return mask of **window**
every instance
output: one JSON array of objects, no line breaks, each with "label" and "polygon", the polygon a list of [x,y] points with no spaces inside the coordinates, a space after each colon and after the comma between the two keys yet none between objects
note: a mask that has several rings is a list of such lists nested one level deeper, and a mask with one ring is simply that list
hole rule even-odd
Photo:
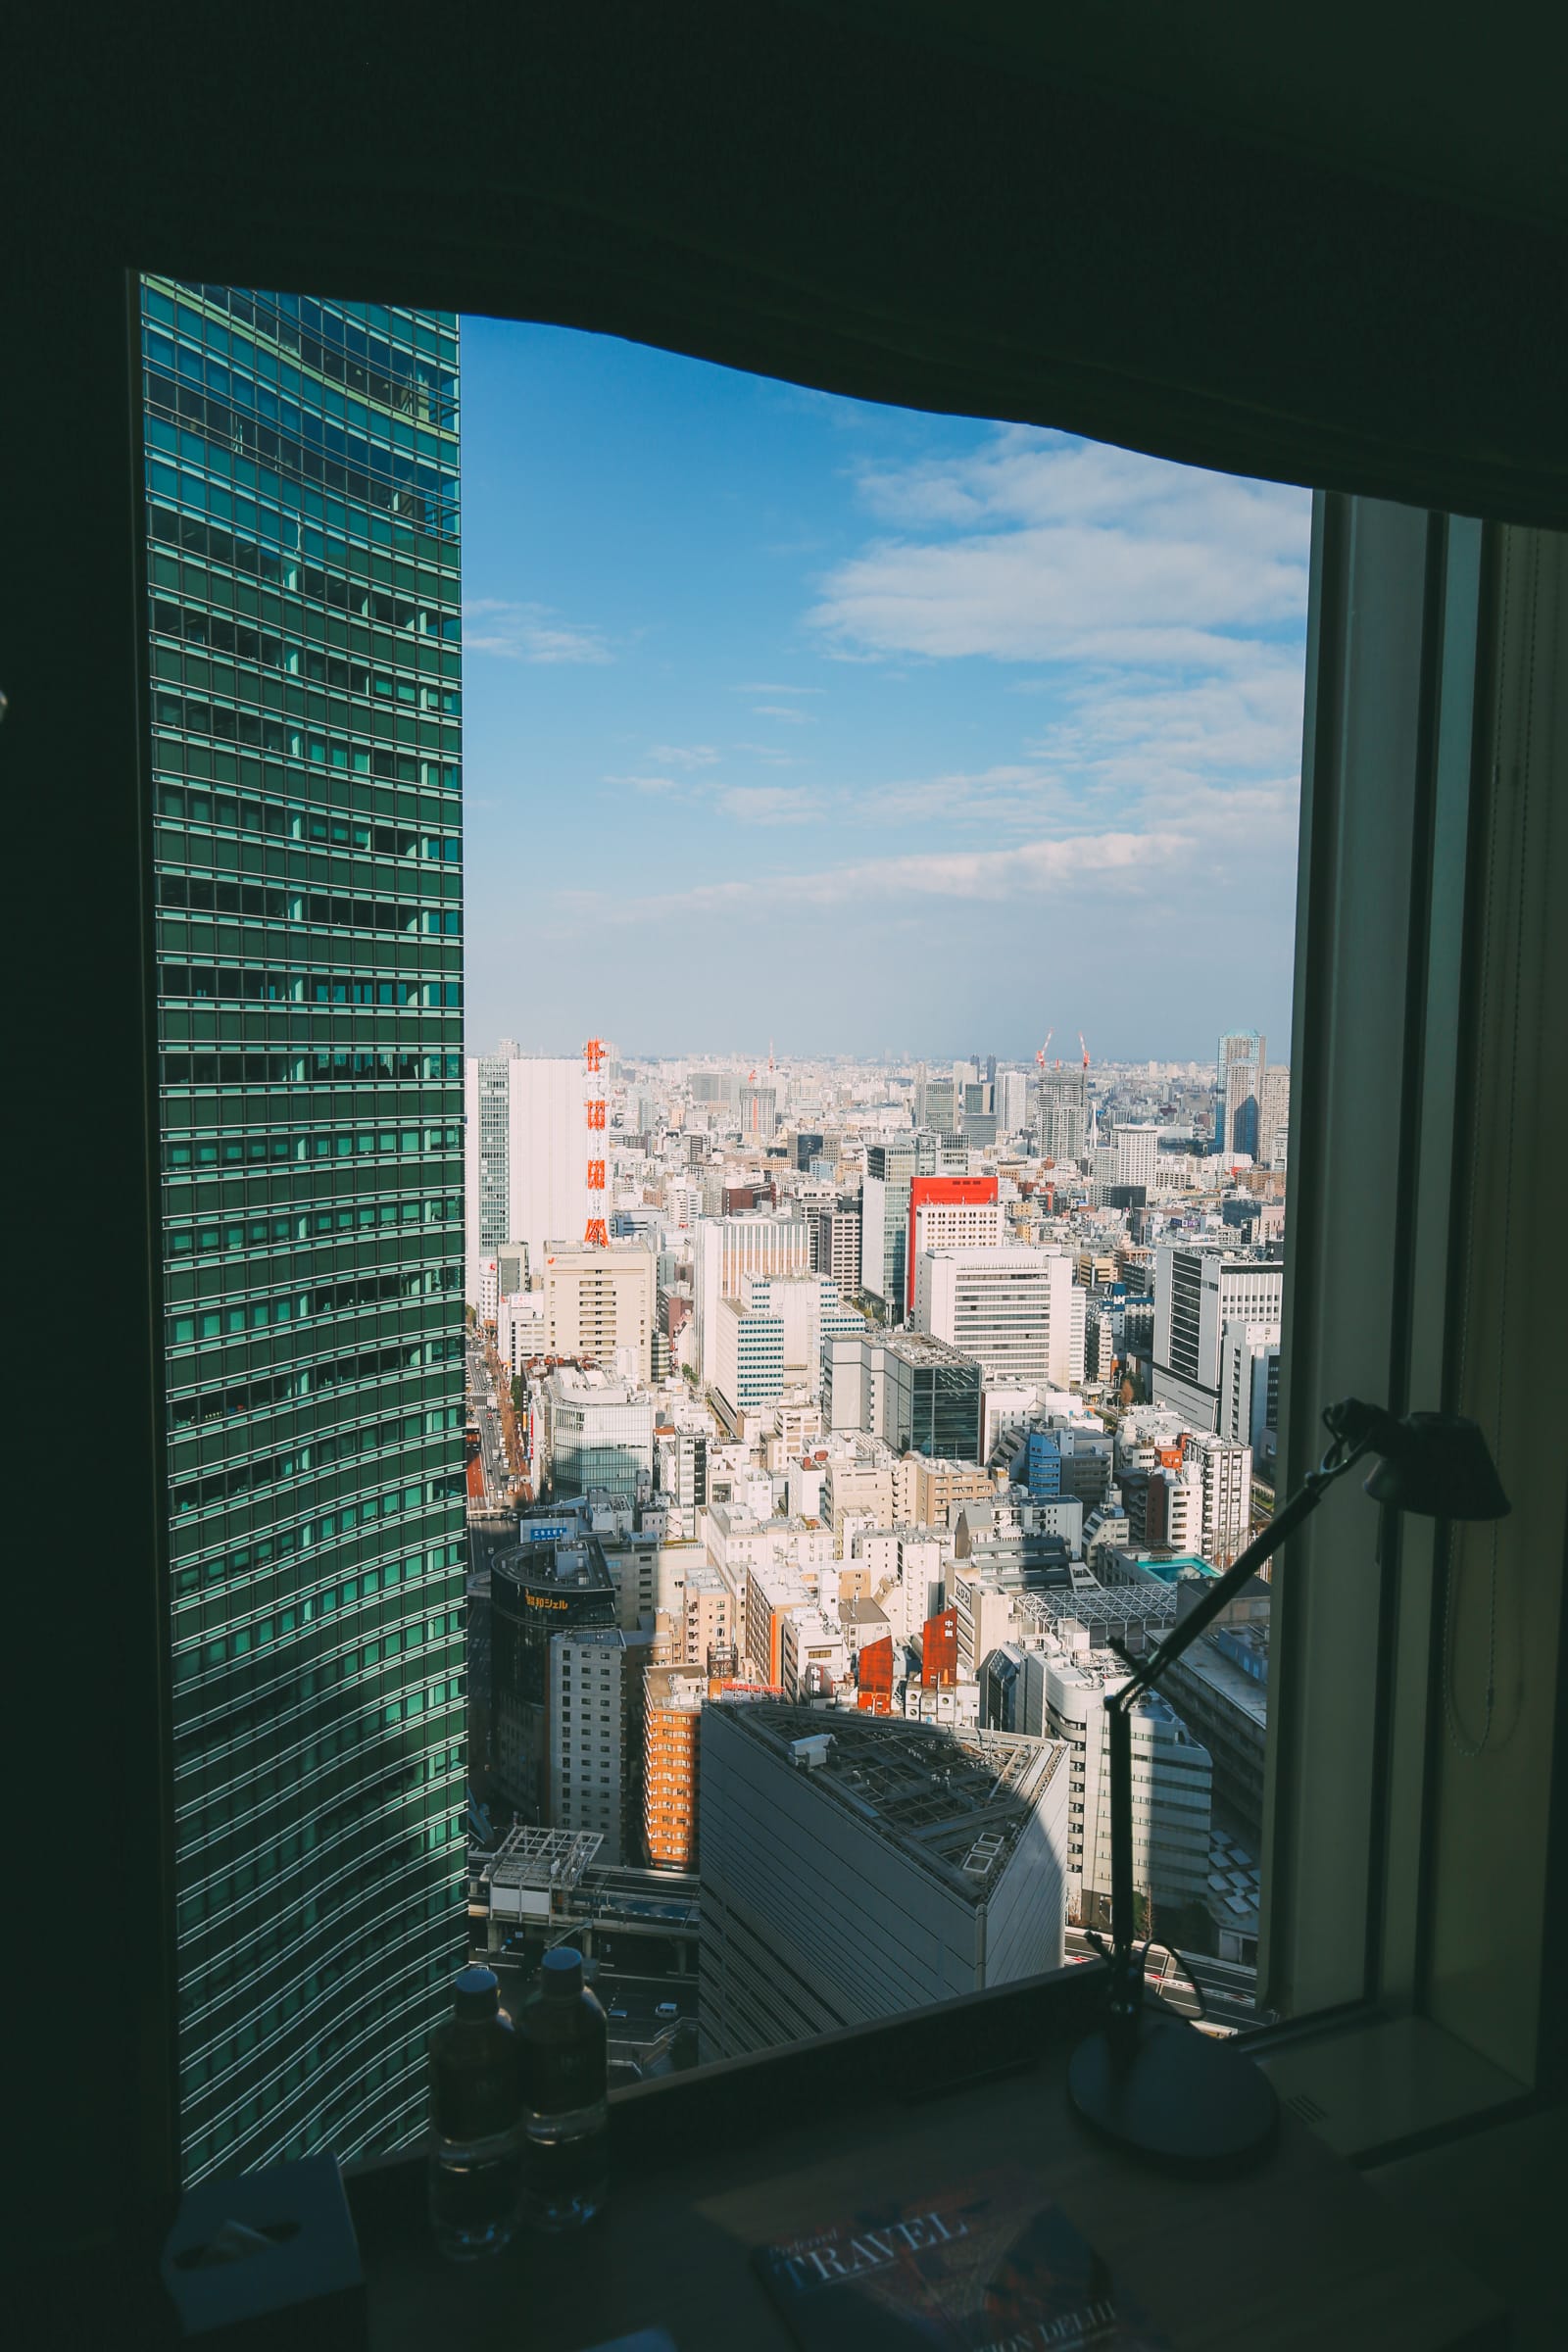
[{"label": "window", "polygon": [[[551,742],[558,789],[545,805],[476,783],[467,919],[486,978],[469,991],[467,1298],[481,1325],[529,1310],[540,1330],[525,1446],[542,1511],[584,1510],[642,1636],[690,1665],[640,1664],[637,1695],[684,1705],[691,1743],[671,1789],[664,1740],[612,1709],[609,1665],[583,1669],[593,1722],[525,1701],[518,1739],[476,1766],[491,1821],[522,1818],[524,1838],[605,1827],[595,1811],[534,1820],[553,1741],[624,1777],[650,1851],[673,1858],[662,1809],[675,1791],[693,1828],[672,1849],[702,1891],[662,1965],[696,1971],[701,2053],[735,2052],[933,1999],[979,1964],[948,1950],[945,1976],[865,1900],[876,1859],[908,1875],[888,1918],[961,1890],[971,1933],[1007,1913],[1039,1843],[1073,1957],[1107,1914],[1108,1836],[1101,1703],[1116,1639],[1142,1644],[1174,1620],[1180,1582],[1226,1567],[1273,1502],[1291,1083],[1291,937],[1310,503],[1303,493],[1199,477],[1048,435],[826,402],[588,338],[475,321],[466,330],[467,714],[491,746]],[[1183,1692],[1140,1722],[1135,1820],[1144,1924],[1193,1953],[1224,2024],[1256,2021],[1271,1594],[1264,1590],[1194,1654]],[[591,829],[595,988],[616,1039],[578,1046],[582,975],[562,957],[520,970],[497,953],[518,892],[564,937]],[[531,461],[507,424],[524,391],[551,463],[551,500],[514,523],[508,485]],[[658,1520],[703,1572],[632,1582],[631,1539]],[[681,1493],[681,1442],[727,1449],[708,1506]],[[641,1262],[655,1278],[633,1349],[607,1292]],[[1042,934],[1072,975],[1043,1019],[1034,975]],[[613,514],[587,563],[573,516],[613,485]],[[475,1756],[509,1668],[492,1646],[489,1693],[472,1684]],[[624,1842],[586,1866],[576,1906],[635,1856]],[[791,1745],[826,1735],[834,1746],[804,1774]],[[1000,1832],[966,1825],[1004,1788]],[[756,545],[776,508],[794,535]],[[823,1262],[820,1216],[847,1228]],[[1062,1955],[1016,1946],[1015,1971]]]}]

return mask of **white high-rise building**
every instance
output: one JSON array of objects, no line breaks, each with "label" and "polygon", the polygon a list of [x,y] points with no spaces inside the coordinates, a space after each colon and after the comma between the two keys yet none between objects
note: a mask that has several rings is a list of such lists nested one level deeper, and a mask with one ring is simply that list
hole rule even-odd
[{"label": "white high-rise building", "polygon": [[1221,1347],[1217,1427],[1219,1435],[1250,1445],[1255,1457],[1273,1453],[1278,1426],[1278,1390],[1281,1331],[1277,1322],[1248,1322],[1234,1319],[1224,1324]]},{"label": "white high-rise building", "polygon": [[1004,1211],[998,1200],[918,1200],[913,1207],[914,1249],[916,1259],[927,1250],[997,1247],[1004,1238]]},{"label": "white high-rise building", "polygon": [[810,1228],[807,1219],[759,1211],[699,1220],[694,1233],[694,1291],[693,1311],[699,1379],[710,1378],[708,1359],[719,1300],[725,1297],[739,1298],[744,1274],[803,1274],[810,1272]]},{"label": "white high-rise building", "polygon": [[1160,1244],[1155,1248],[1152,1402],[1173,1407],[1196,1429],[1214,1430],[1218,1426],[1223,1337],[1227,1324],[1237,1322],[1270,1328],[1278,1341],[1283,1296],[1283,1261],[1214,1247]]},{"label": "white high-rise building", "polygon": [[501,1055],[465,1058],[466,1299],[479,1305],[479,1258],[495,1254],[504,1242],[527,1246],[531,1280],[535,1279],[547,1240],[583,1241],[590,1213],[585,1079],[580,1060],[521,1055],[514,1050]]},{"label": "white high-rise building", "polygon": [[1022,1070],[1000,1072],[996,1082],[996,1100],[999,1136],[1006,1137],[1019,1133],[1028,1122],[1028,1078]]},{"label": "white high-rise building", "polygon": [[1219,1042],[1216,1074],[1215,1146],[1220,1154],[1260,1157],[1259,1135],[1266,1067],[1266,1039],[1256,1031],[1223,1035]]},{"label": "white high-rise building", "polygon": [[1073,1283],[1073,1261],[1067,1254],[1020,1243],[989,1248],[926,1250],[918,1257],[914,1316],[916,1327],[979,1361],[987,1384],[1044,1386],[1064,1391],[1082,1383],[1085,1375],[1085,1293]]},{"label": "white high-rise building", "polygon": [[547,1724],[550,1826],[564,1831],[599,1834],[603,1840],[596,1859],[605,1866],[642,1863],[642,1824],[644,1680],[653,1650],[653,1633],[591,1627],[553,1637],[549,1644]]},{"label": "white high-rise building", "polygon": [[[1101,1925],[1111,1890],[1109,1766],[1105,1698],[1127,1681],[1127,1670],[1113,1651],[1091,1648],[1087,1630],[1069,1621],[1061,1627],[1061,1639],[1040,1647],[1005,1646],[986,1671],[987,1710],[997,1712],[997,1692],[1005,1690],[1010,1729],[1065,1741],[1070,1759],[1066,1891],[1069,1920]],[[1203,1901],[1207,1891],[1212,1768],[1209,1752],[1193,1739],[1162,1696],[1152,1693],[1139,1702],[1131,1723],[1135,1889],[1154,1903],[1156,1933],[1162,1908]],[[1013,1667],[1008,1677],[995,1671],[1000,1662]]]},{"label": "white high-rise building", "polygon": [[1152,1191],[1155,1189],[1158,1169],[1159,1142],[1163,1130],[1156,1125],[1114,1124],[1111,1129],[1111,1146],[1116,1154],[1116,1172],[1114,1181],[1123,1185],[1141,1185]]}]

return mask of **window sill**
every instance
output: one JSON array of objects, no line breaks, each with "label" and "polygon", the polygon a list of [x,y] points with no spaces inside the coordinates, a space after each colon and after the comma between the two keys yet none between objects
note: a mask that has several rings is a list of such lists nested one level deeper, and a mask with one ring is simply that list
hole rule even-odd
[{"label": "window sill", "polygon": [[911,2197],[1004,2163],[1023,2163],[1064,2207],[1178,2348],[1246,2342],[1252,2350],[1332,2340],[1338,2352],[1485,2352],[1507,2341],[1503,2306],[1413,2220],[1391,2216],[1387,2204],[1287,2108],[1276,2149],[1252,2174],[1218,2185],[1145,2170],[1091,2139],[1066,2104],[1065,2056],[1097,2002],[1103,1972],[1094,1964],[811,2043],[634,2087],[612,2098],[612,2204],[583,2235],[548,2239],[525,2233],[495,2263],[457,2270],[436,2258],[424,2224],[422,2160],[413,2157],[351,2168],[347,2183],[367,2268],[372,2352],[391,2352],[513,2328],[522,2300],[538,2341],[593,2345],[637,2328],[663,2325],[685,2352],[744,2341],[757,2352],[792,2342],[748,2268],[753,2245],[878,2199]]},{"label": "window sill", "polygon": [[1355,2013],[1258,2046],[1258,2059],[1283,2103],[1339,2154],[1361,2166],[1385,2162],[1449,2135],[1517,2113],[1534,2102],[1528,2087],[1424,2018],[1387,2018]]}]

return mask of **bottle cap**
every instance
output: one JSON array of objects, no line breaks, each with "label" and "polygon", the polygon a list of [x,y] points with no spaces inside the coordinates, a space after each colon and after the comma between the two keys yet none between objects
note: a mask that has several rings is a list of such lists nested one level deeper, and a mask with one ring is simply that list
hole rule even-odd
[{"label": "bottle cap", "polygon": [[454,2011],[459,2018],[483,2018],[495,2015],[499,2008],[499,1980],[493,1972],[483,1966],[471,1966],[459,1973],[454,1982]]},{"label": "bottle cap", "polygon": [[541,1987],[546,1996],[561,1998],[574,1998],[581,1992],[583,1984],[583,1966],[581,1954],[572,1947],[555,1947],[545,1953],[541,1965]]}]

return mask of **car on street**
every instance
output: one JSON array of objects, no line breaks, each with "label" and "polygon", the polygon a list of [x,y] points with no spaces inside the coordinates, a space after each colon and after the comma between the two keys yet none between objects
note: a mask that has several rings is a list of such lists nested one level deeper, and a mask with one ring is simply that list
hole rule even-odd
[{"label": "car on street", "polygon": [[672,2001],[665,2001],[658,2004],[655,2011],[656,2017],[662,2020],[676,2019],[679,2015],[678,2005]]}]

